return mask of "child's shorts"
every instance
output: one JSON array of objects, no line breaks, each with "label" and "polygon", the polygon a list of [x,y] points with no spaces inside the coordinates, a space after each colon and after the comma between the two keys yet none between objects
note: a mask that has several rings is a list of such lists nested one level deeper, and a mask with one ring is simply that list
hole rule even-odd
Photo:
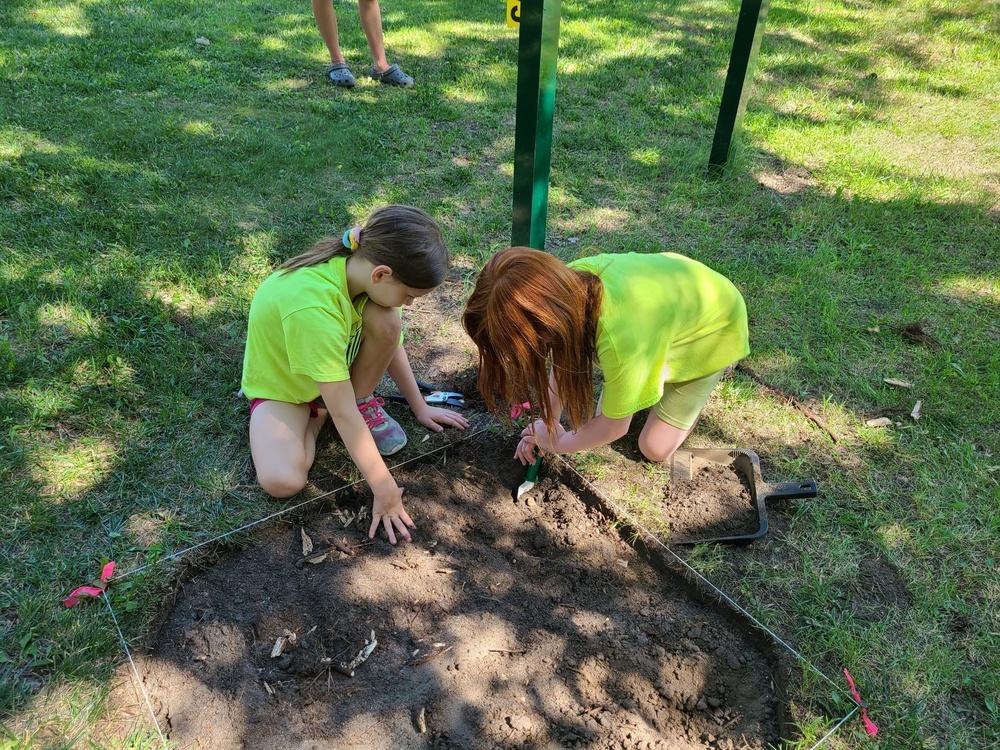
[{"label": "child's shorts", "polygon": [[659,402],[651,408],[661,420],[681,430],[688,430],[693,426],[716,385],[726,370],[721,370],[702,378],[678,383],[665,383],[663,396]]},{"label": "child's shorts", "polygon": [[[320,408],[326,408],[321,397],[305,404],[310,408],[310,418],[314,418],[318,417]],[[274,399],[256,398],[250,401],[250,414],[252,414],[259,404]]]}]

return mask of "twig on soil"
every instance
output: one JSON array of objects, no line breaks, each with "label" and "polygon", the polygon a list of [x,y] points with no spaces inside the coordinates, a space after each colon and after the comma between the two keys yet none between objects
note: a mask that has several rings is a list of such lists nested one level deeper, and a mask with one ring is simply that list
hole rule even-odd
[{"label": "twig on soil", "polygon": [[838,438],[825,421],[808,407],[795,398],[767,382],[755,372],[745,365],[737,364],[734,369],[744,374],[774,395],[790,403],[810,420],[827,433],[835,445],[838,443]]},{"label": "twig on soil", "polygon": [[517,650],[495,649],[489,649],[489,653],[495,653],[515,655],[524,655],[528,652],[525,650]]},{"label": "twig on soil", "polygon": [[342,552],[350,556],[354,556],[354,550],[343,541],[333,540],[332,545]]},{"label": "twig on soil", "polygon": [[409,666],[420,666],[436,659],[451,651],[453,647],[449,645],[439,651],[420,657],[409,662]]},{"label": "twig on soil", "polygon": [[355,673],[355,668],[368,659],[371,654],[377,646],[377,642],[374,630],[371,632],[370,639],[365,647],[359,652],[357,656],[348,663],[339,663],[335,662],[330,666],[336,671],[349,677],[353,677]]}]

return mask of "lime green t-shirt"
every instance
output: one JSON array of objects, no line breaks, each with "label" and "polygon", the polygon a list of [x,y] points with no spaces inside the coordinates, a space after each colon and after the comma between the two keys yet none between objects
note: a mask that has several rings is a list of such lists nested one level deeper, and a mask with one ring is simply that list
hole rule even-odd
[{"label": "lime green t-shirt", "polygon": [[368,296],[362,295],[352,301],[348,295],[345,257],[335,257],[321,264],[289,271],[277,271],[264,280],[255,294],[250,309],[242,381],[243,392],[249,399],[260,398],[296,403],[310,402],[319,396],[317,382],[338,382],[350,379],[350,366],[360,344],[361,311]]},{"label": "lime green t-shirt", "polygon": [[597,360],[604,377],[601,411],[610,418],[627,417],[658,402],[662,396],[664,383],[676,383],[701,378],[723,369],[749,354],[747,315],[744,300],[731,281],[698,261],[674,253],[648,254],[601,254],[569,263],[573,269],[590,271],[601,278],[604,292],[597,330]]}]

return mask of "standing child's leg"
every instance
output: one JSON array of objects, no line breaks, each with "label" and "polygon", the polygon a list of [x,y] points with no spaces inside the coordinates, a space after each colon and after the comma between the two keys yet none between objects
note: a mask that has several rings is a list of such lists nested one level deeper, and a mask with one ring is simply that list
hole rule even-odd
[{"label": "standing child's leg", "polygon": [[361,24],[367,39],[373,62],[371,70],[371,77],[385,84],[406,88],[413,86],[413,78],[402,71],[398,65],[390,65],[387,60],[384,44],[381,14],[378,0],[359,0],[359,15]]},{"label": "standing child's leg", "polygon": [[327,70],[327,76],[335,85],[350,88],[355,85],[355,79],[346,63],[339,44],[339,32],[336,14],[331,0],[312,0],[312,4],[315,22],[329,52],[331,65]]},{"label": "standing child's leg", "polygon": [[321,409],[316,417],[311,417],[309,404],[294,404],[278,401],[262,401],[253,411],[250,418],[250,445],[259,484],[268,494],[278,498],[290,497],[306,487],[308,472],[315,457],[316,439],[328,413]]},{"label": "standing child's leg", "polygon": [[667,460],[680,446],[689,435],[716,385],[725,371],[719,371],[706,377],[681,383],[666,383],[662,399],[650,409],[648,417],[639,437],[639,449],[649,461],[660,462]]},{"label": "standing child's leg", "polygon": [[400,316],[396,309],[379,306],[369,300],[362,309],[362,327],[360,348],[351,366],[351,380],[359,408],[382,456],[393,454],[405,446],[407,440],[404,429],[384,411],[382,400],[374,397],[375,388],[385,373],[391,359],[399,346],[402,327]]}]

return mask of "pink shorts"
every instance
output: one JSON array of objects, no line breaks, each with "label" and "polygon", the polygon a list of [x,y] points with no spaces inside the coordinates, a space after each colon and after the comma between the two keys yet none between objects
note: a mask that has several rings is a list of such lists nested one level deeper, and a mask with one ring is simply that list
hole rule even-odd
[{"label": "pink shorts", "polygon": [[[310,418],[314,418],[318,417],[320,408],[325,408],[322,398],[318,398],[306,404],[310,410]],[[250,414],[252,415],[257,406],[263,402],[272,400],[274,399],[255,398],[250,401]]]}]

